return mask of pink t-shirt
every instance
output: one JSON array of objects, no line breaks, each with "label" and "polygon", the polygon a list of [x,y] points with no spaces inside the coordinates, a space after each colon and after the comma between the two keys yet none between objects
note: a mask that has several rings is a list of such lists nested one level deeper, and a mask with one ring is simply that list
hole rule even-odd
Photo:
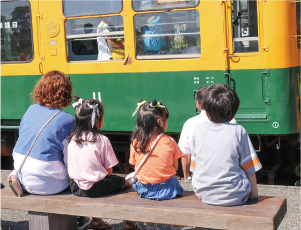
[{"label": "pink t-shirt", "polygon": [[87,142],[81,145],[77,145],[73,140],[69,143],[67,151],[67,164],[69,176],[77,183],[80,188],[84,190],[88,190],[92,187],[94,183],[103,180],[108,174],[107,169],[111,168],[119,163],[118,162],[111,144],[109,140],[106,136],[100,134],[100,142],[92,143]]}]

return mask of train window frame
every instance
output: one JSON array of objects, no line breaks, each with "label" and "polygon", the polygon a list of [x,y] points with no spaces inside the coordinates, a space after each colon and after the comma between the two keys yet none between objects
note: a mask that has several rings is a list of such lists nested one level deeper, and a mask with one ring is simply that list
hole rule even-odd
[{"label": "train window frame", "polygon": [[[178,59],[182,59],[201,58],[201,43],[200,18],[200,12],[196,9],[184,10],[179,11],[167,12],[153,12],[136,14],[134,17],[135,43],[135,52],[136,50],[135,56],[137,60],[161,60]],[[198,17],[194,21],[190,21],[182,22],[172,21],[169,23],[164,22],[164,24],[170,24],[174,25],[183,24],[196,23],[199,31],[186,31],[191,29],[187,28],[182,32],[178,33],[174,32],[175,33],[162,34],[161,36],[151,35],[142,35],[142,31],[143,27],[150,24],[140,24],[136,23],[136,18],[140,15],[144,15],[142,16],[148,15],[154,18],[158,14],[162,13],[167,14],[167,13],[174,14],[186,12],[193,12],[191,11],[197,12]],[[172,36],[174,37],[178,36],[178,39],[181,39],[183,44],[185,44],[185,48],[184,45],[181,50],[177,50],[181,53],[170,54],[164,54],[164,50],[162,55],[160,50],[157,54],[147,54],[141,55],[141,47],[138,43],[138,39],[142,39],[144,37],[151,37],[149,36],[159,37],[163,36],[164,37],[168,37]],[[189,36],[194,36],[195,41],[194,41],[197,51],[199,48],[199,53],[188,54],[186,53],[182,53],[186,48],[189,47],[188,42],[186,45],[183,39]],[[143,44],[143,53],[147,53],[150,51],[146,51]],[[175,40],[173,40],[168,43],[170,44],[172,42]],[[136,29],[140,26],[140,29]],[[141,34],[140,33],[138,37],[139,30]],[[173,50],[169,50],[170,53]],[[196,43],[199,42],[199,44]]]},{"label": "train window frame", "polygon": [[1,4],[3,2],[16,2],[20,1],[29,3],[28,4],[30,13],[29,12],[29,17],[31,32],[31,37],[30,35],[32,48],[31,51],[31,59],[23,61],[2,61],[2,57],[0,63],[3,64],[27,64],[33,62],[34,58],[35,58],[34,47],[33,31],[32,16],[32,11],[31,2],[28,0],[1,0]]},{"label": "train window frame", "polygon": [[[256,54],[260,53],[260,33],[259,18],[258,13],[259,15],[258,6],[258,1],[256,0],[231,0],[231,21],[232,41],[232,52],[241,56],[248,56],[251,54]],[[253,24],[256,25],[257,35],[258,36],[245,36],[235,37],[234,28],[234,22],[238,21],[239,20],[238,24],[239,26],[237,29],[239,34],[240,32],[240,24],[242,24],[241,19],[242,19],[241,15],[241,11],[237,11],[238,15],[234,16],[234,9],[233,5],[235,1],[237,6],[238,4],[238,10],[240,7],[239,5],[241,1],[245,1],[250,2],[250,1],[255,2],[256,12],[256,23]],[[247,51],[249,50],[241,51],[242,50],[236,51],[236,47],[235,43],[237,42],[241,42],[241,45],[245,46],[243,42],[255,42],[253,41],[257,41],[257,50],[253,50]],[[250,17],[249,14],[246,16]],[[233,18],[237,17],[236,18],[236,19]]]},{"label": "train window frame", "polygon": [[125,0],[120,0],[121,4],[121,8],[120,11],[115,11],[117,12],[111,11],[113,12],[108,12],[98,13],[100,12],[93,14],[95,13],[91,13],[76,15],[66,15],[65,12],[65,7],[66,9],[64,2],[69,1],[67,0],[62,0],[62,3],[63,15],[68,18],[79,17],[94,16],[99,15],[103,15],[118,14],[122,12],[124,8],[124,6],[123,1]]},{"label": "train window frame", "polygon": [[[100,62],[125,61],[125,46],[123,49],[124,54],[124,58],[120,59],[114,59],[111,50],[115,51],[115,54],[118,58],[118,49],[116,52],[114,47],[111,47],[113,49],[110,49],[107,39],[114,39],[114,40],[119,38],[123,39],[124,44],[124,19],[122,15],[114,15],[110,16],[105,16],[89,18],[88,17],[72,18],[65,20],[65,36],[66,44],[67,60],[69,63],[78,62],[86,62],[93,61]],[[96,40],[97,44],[97,53],[85,54],[78,54],[74,53],[73,42],[77,40],[84,42],[86,40]],[[88,23],[85,23],[84,26],[89,23],[92,26],[92,31],[88,32],[85,31],[85,28],[83,29],[85,33],[73,34],[70,32],[73,30],[80,30],[76,27],[67,26],[76,20],[82,24],[86,21],[88,21]],[[99,46],[98,42],[105,42],[107,46],[107,50],[106,52],[107,56],[111,56],[111,59],[102,60],[98,60],[100,52],[99,51]],[[106,24],[106,29],[120,27],[121,30],[117,31],[103,32],[97,33],[100,24],[104,21],[108,21],[104,23]],[[119,24],[108,25],[109,19],[118,21],[123,23]],[[91,55],[96,56],[96,59],[91,59],[87,56]],[[76,57],[80,60],[71,60]],[[98,40],[99,39],[104,39],[104,41]],[[89,21],[94,19],[94,22]],[[93,24],[98,26],[94,27]],[[68,53],[71,51],[73,54]],[[97,32],[93,32],[94,29]]]},{"label": "train window frame", "polygon": [[[135,12],[139,12],[156,11],[164,10],[179,9],[188,9],[195,8],[199,6],[201,0],[191,0],[193,1],[197,1],[197,4],[189,6],[180,6],[176,7],[177,4],[174,4],[174,6],[164,7],[161,8],[157,7],[159,8],[142,9],[135,9],[134,5],[134,1],[139,1],[137,0],[131,0],[132,4],[132,8]],[[148,1],[152,1],[157,2],[158,5],[160,5],[158,2],[158,0],[146,0]],[[160,4],[162,5],[164,5],[164,4]],[[178,5],[180,5],[179,3]]]}]

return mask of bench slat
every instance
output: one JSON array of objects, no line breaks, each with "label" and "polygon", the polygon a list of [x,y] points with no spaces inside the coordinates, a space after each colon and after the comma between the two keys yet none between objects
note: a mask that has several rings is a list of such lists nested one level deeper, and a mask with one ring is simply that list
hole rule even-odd
[{"label": "bench slat", "polygon": [[256,200],[250,201],[246,204],[241,206],[223,207],[208,205],[202,202],[195,196],[194,192],[188,191],[184,191],[183,195],[176,199],[164,201],[154,201],[140,198],[132,189],[128,189],[122,193],[99,198],[90,198],[76,197],[69,192],[56,195],[41,196],[28,194],[21,198],[15,197],[9,188],[1,189],[1,204],[3,209],[12,209],[36,212],[53,213],[66,215],[99,217],[111,219],[128,220],[144,222],[151,222],[165,224],[222,229],[277,229],[285,215],[287,208],[286,199],[282,197],[275,197],[261,196]]}]

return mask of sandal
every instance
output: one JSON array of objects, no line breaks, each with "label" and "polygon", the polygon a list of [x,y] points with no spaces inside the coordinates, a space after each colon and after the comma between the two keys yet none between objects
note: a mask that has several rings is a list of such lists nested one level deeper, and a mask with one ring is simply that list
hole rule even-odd
[{"label": "sandal", "polygon": [[136,224],[138,223],[134,223],[127,221],[126,220],[126,225],[129,225],[130,227],[131,228],[126,228],[126,227],[122,230],[141,230],[141,228]]},{"label": "sandal", "polygon": [[[103,223],[101,223],[96,220],[92,220],[91,223],[90,230],[91,229],[99,229],[103,230],[110,229],[113,227],[111,225],[104,221],[101,222]],[[93,225],[92,223],[95,222],[93,221],[98,222],[98,225]]]}]

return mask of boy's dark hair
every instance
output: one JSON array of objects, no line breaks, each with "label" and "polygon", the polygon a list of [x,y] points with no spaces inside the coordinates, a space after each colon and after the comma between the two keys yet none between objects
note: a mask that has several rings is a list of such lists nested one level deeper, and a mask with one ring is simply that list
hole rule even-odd
[{"label": "boy's dark hair", "polygon": [[[97,100],[91,99],[86,99],[88,100],[83,100],[82,103],[75,107],[76,119],[75,126],[73,131],[67,139],[69,142],[72,140],[76,142],[79,145],[85,142],[95,143],[100,141],[99,137],[100,131],[97,127],[97,125],[96,121],[101,122],[104,114],[104,112],[102,104]],[[90,108],[89,105],[92,106],[97,103],[97,107],[99,111],[99,117],[97,113],[95,115],[95,123],[92,129],[92,116],[93,108]],[[75,101],[79,101],[80,97],[74,96]]]},{"label": "boy's dark hair", "polygon": [[209,116],[211,121],[217,123],[221,123],[231,121],[234,117],[238,109],[240,102],[239,98],[235,91],[228,85],[216,84],[215,84],[208,87],[204,96],[202,99],[201,105],[203,109],[207,112]]},{"label": "boy's dark hair", "polygon": [[203,97],[208,87],[209,86],[203,85],[202,87],[198,89],[195,93],[195,100],[199,102],[201,105],[201,100]]},{"label": "boy's dark hair", "polygon": [[[131,137],[131,141],[134,148],[136,152],[140,153],[141,152],[147,154],[146,146],[151,139],[155,136],[165,132],[164,131],[163,128],[158,124],[157,120],[160,119],[164,122],[168,119],[169,113],[166,107],[161,103],[159,104],[163,107],[158,107],[158,101],[154,99],[152,102],[146,102],[140,109],[138,113],[136,127]],[[139,103],[144,100],[138,100]]]}]

